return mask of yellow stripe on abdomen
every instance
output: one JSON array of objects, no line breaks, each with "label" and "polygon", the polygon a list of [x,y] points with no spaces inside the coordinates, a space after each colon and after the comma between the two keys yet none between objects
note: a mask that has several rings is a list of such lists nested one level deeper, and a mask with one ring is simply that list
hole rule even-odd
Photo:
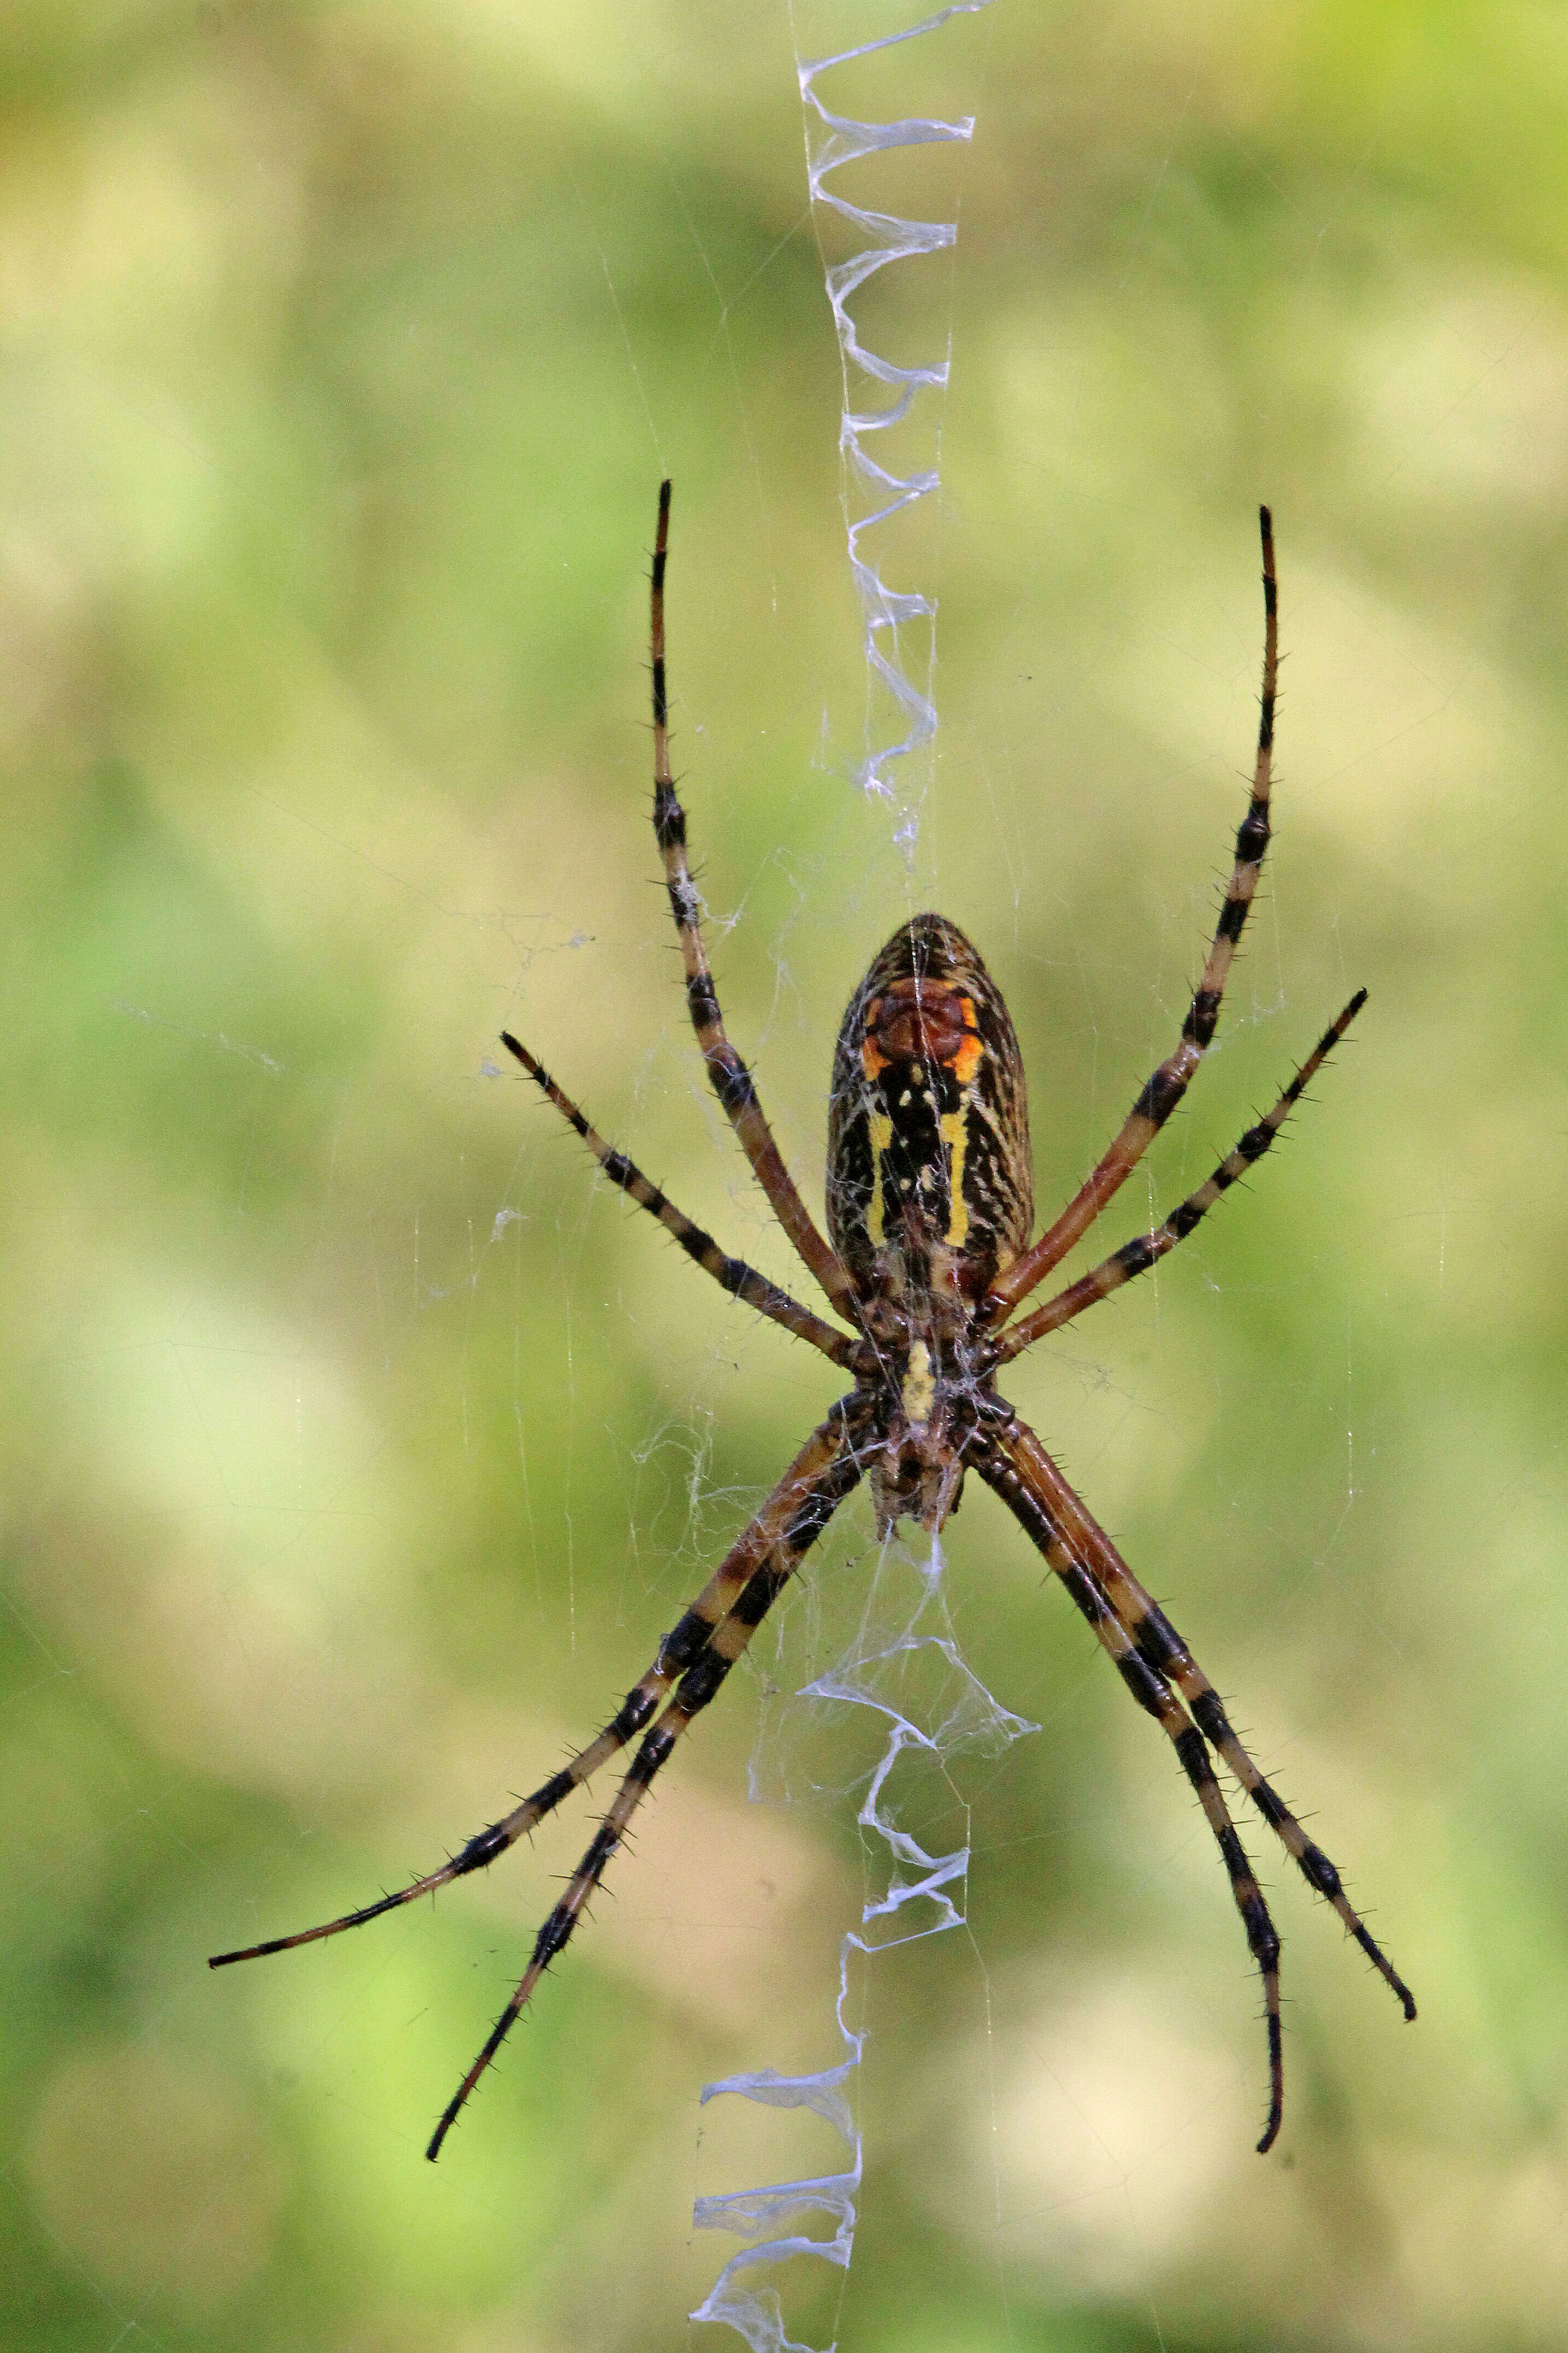
[{"label": "yellow stripe on abdomen", "polygon": [[893,1122],[889,1114],[872,1112],[868,1115],[869,1136],[874,1178],[872,1196],[868,1213],[868,1232],[874,1246],[880,1246],[884,1240],[886,1198],[884,1176],[887,1157],[893,1133]]},{"label": "yellow stripe on abdomen", "polygon": [[963,1191],[963,1178],[967,1143],[967,1126],[969,1096],[967,1091],[959,1109],[942,1115],[939,1123],[942,1138],[950,1150],[950,1218],[945,1240],[950,1247],[961,1249],[968,1237],[969,1217]]}]

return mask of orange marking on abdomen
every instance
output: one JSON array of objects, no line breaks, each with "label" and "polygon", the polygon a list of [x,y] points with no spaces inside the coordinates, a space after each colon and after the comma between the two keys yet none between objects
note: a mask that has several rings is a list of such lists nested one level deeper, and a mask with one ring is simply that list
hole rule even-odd
[{"label": "orange marking on abdomen", "polygon": [[965,997],[959,999],[963,1011],[965,1035],[955,1053],[945,1060],[944,1066],[951,1071],[961,1087],[967,1089],[978,1069],[985,1050],[977,1027],[974,1005],[972,998]]}]

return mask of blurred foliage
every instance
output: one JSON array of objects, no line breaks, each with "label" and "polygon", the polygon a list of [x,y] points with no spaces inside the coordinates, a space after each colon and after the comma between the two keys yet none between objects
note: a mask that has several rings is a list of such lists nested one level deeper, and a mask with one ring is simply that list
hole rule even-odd
[{"label": "blurred foliage", "polygon": [[497,1071],[497,1030],[519,1031],[727,1247],[795,1279],[702,1088],[647,824],[646,554],[664,472],[676,477],[669,646],[686,794],[731,1029],[810,1198],[818,1198],[831,1036],[854,980],[902,908],[935,902],[972,930],[1008,992],[1032,1075],[1038,1197],[1048,1207],[1083,1173],[1180,1018],[1251,754],[1260,620],[1255,505],[1274,506],[1284,616],[1279,835],[1215,1057],[1115,1237],[1201,1177],[1352,990],[1372,1001],[1288,1143],[1154,1279],[1017,1366],[1014,1393],[1173,1613],[1417,1989],[1410,2031],[1321,1909],[1249,1829],[1286,1940],[1287,2121],[1266,2165],[1257,1999],[1224,1876],[1163,1745],[984,1493],[951,1529],[949,1606],[975,1672],[1042,1731],[987,1765],[954,1768],[971,1811],[970,1931],[880,1956],[857,1992],[869,2027],[861,2234],[847,2282],[785,2282],[790,2332],[856,2352],[1270,2347],[1529,2348],[1568,2344],[1568,1733],[1549,1659],[1566,1633],[1561,1372],[1568,1265],[1568,18],[1544,5],[1027,6],[984,13],[853,69],[824,93],[847,111],[978,116],[973,144],[858,166],[846,192],[962,224],[955,255],[883,274],[858,304],[864,333],[901,357],[940,354],[943,494],[889,545],[889,573],[940,592],[940,757],[908,782],[921,838],[906,866],[890,814],[854,794],[865,690],[837,478],[840,375],[805,203],[795,43],[817,54],[887,28],[822,1],[499,5],[499,0],[18,0],[5,13],[0,142],[0,756],[8,813],[3,918],[5,1937],[0,1946],[0,2347],[549,2353],[685,2342],[727,2244],[690,2229],[692,2192],[784,2177],[834,2155],[699,2086],[731,2070],[837,2058],[831,1993],[846,1925],[858,1915],[860,1733],[788,1697],[854,1622],[873,1546],[862,1504],[706,1719],[575,1945],[435,2169],[432,2124],[518,1970],[589,1817],[577,1810],[491,1873],[356,1936],[215,1978],[207,1953],[332,1914],[416,1870],[531,1787],[640,1671],[831,1394],[824,1366],[757,1327],[627,1213],[521,1084]]}]

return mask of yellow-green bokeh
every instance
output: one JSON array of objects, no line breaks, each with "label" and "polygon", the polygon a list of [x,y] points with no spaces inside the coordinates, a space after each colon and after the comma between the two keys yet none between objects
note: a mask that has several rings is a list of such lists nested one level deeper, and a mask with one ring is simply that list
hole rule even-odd
[{"label": "yellow-green bokeh", "polygon": [[1181,1017],[1250,757],[1260,637],[1255,511],[1278,520],[1284,645],[1278,835],[1221,1050],[1141,1177],[1115,1238],[1196,1183],[1359,985],[1372,992],[1352,1042],[1245,1192],[1156,1279],[1020,1365],[1011,1385],[1345,1870],[1422,2016],[1409,2030],[1330,1918],[1249,1836],[1286,1940],[1288,2111],[1279,2152],[1251,2154],[1264,2096],[1258,2002],[1223,1874],[1185,1784],[1018,1533],[983,1492],[952,1524],[948,1607],[975,1672],[1043,1727],[953,1768],[972,1810],[968,1931],[883,1956],[856,1992],[869,2028],[862,2225],[847,2282],[785,2282],[791,2334],[850,2352],[1568,2346],[1568,1730],[1561,1466],[1568,1198],[1568,24],[1536,5],[1024,5],[1010,0],[821,85],[835,106],[882,115],[975,113],[965,147],[854,167],[858,201],[962,223],[955,254],[883,274],[857,305],[873,345],[918,360],[951,349],[942,496],[888,536],[893,583],[940,595],[938,757],[910,765],[910,861],[848,780],[863,747],[859,621],[843,545],[837,417],[842,391],[806,198],[796,57],[893,27],[823,1],[16,5],[0,33],[0,759],[4,761],[0,2348],[614,2353],[683,2343],[728,2243],[690,2230],[694,2195],[839,2160],[795,2120],[698,2107],[700,2086],[731,2070],[826,2064],[840,1936],[861,1898],[864,1729],[785,1696],[853,1626],[873,1553],[863,1504],[814,1558],[811,1589],[761,1637],[434,2169],[423,2143],[519,1968],[590,1817],[359,1936],[214,1978],[208,1952],[281,1932],[426,1867],[532,1784],[614,1702],[833,1393],[827,1367],[739,1312],[625,1210],[542,1106],[496,1066],[504,1023],[730,1248],[797,1281],[703,1089],[647,822],[646,556],[663,473],[677,481],[668,617],[679,756],[731,1031],[757,1068],[781,1140],[818,1199],[832,1033],[852,985],[900,910],[937,902],[971,930],[1008,992],[1030,1075],[1042,1204],[1076,1183]]}]

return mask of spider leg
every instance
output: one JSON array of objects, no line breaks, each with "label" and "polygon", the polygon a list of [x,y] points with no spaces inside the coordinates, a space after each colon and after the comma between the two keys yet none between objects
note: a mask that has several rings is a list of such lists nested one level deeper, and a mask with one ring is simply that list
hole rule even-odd
[{"label": "spider leg", "polygon": [[490,1863],[532,1829],[651,1722],[670,1690],[718,1638],[748,1584],[799,1518],[815,1508],[825,1480],[831,1480],[846,1459],[852,1462],[860,1425],[841,1402],[806,1442],[769,1499],[660,1646],[657,1659],[597,1736],[509,1814],[475,1835],[443,1867],[363,1907],[311,1928],[209,1958],[215,1968],[285,1951],[355,1928]]},{"label": "spider leg", "polygon": [[1354,997],[1326,1032],[1268,1114],[1247,1130],[1207,1180],[1173,1210],[1157,1228],[1129,1241],[1098,1266],[997,1335],[989,1359],[994,1366],[1008,1362],[1040,1338],[1074,1320],[1085,1308],[1108,1296],[1153,1265],[1190,1234],[1218,1198],[1267,1152],[1296,1103],[1367,999],[1364,988]]},{"label": "spider leg", "polygon": [[1267,2154],[1280,2128],[1283,2100],[1283,2060],[1279,1998],[1279,1938],[1208,1757],[1203,1735],[1161,1671],[1149,1662],[1121,1622],[1101,1581],[1084,1561],[1002,1437],[992,1449],[975,1453],[975,1468],[1014,1514],[1089,1623],[1133,1696],[1164,1730],[1196,1794],[1222,1856],[1264,1991],[1270,2088],[1268,2114],[1258,2150]]},{"label": "spider leg", "polygon": [[1344,1895],[1340,1873],[1260,1772],[1230,1725],[1217,1694],[1173,1626],[1137,1579],[1033,1433],[1016,1419],[998,1440],[1065,1531],[1075,1553],[1094,1570],[1116,1615],[1143,1659],[1175,1683],[1201,1731],[1224,1759],[1298,1864],[1310,1886],[1331,1904],[1344,1926],[1401,2002],[1407,2021],[1416,2016],[1414,1998]]},{"label": "spider leg", "polygon": [[731,1294],[810,1343],[836,1363],[848,1365],[857,1343],[795,1301],[745,1261],[722,1251],[711,1236],[684,1215],[628,1156],[608,1145],[552,1078],[514,1037],[503,1030],[501,1040],[585,1143],[609,1179],[661,1222],[683,1250]]},{"label": "spider leg", "polygon": [[530,1999],[542,1975],[565,1947],[586,1904],[626,1837],[631,1819],[684,1731],[713,1698],[799,1561],[864,1474],[856,1447],[860,1425],[841,1414],[816,1435],[834,1430],[835,1448],[805,1487],[793,1472],[769,1500],[687,1618],[694,1616],[721,1584],[731,1598],[718,1622],[706,1624],[705,1644],[681,1672],[673,1697],[646,1736],[563,1896],[539,1930],[526,1971],[436,2127],[426,2155],[435,2161],[448,2131]]},{"label": "spider leg", "polygon": [[1140,1093],[1121,1132],[1083,1186],[1050,1228],[992,1282],[984,1298],[995,1322],[1016,1306],[1070,1250],[1121,1187],[1180,1102],[1215,1033],[1229,968],[1254,896],[1270,832],[1268,813],[1278,659],[1277,598],[1271,516],[1265,506],[1259,510],[1266,625],[1258,738],[1249,806],[1237,834],[1233,870],[1205,965],[1184,1022],[1177,1048],[1156,1069]]},{"label": "spider leg", "polygon": [[660,488],[650,607],[655,771],[653,820],[683,958],[689,1009],[712,1085],[768,1200],[795,1250],[839,1314],[858,1330],[864,1327],[858,1300],[843,1264],[809,1214],[773,1139],[748,1067],[728,1040],[700,929],[701,905],[688,863],[685,814],[677,794],[669,762],[665,656],[664,589],[671,484],[666,480]]},{"label": "spider leg", "polygon": [[369,1905],[324,1924],[244,1948],[210,1957],[208,1966],[215,1968],[282,1952],[353,1929],[490,1863],[549,1814],[651,1719],[674,1679],[674,1670],[665,1668],[660,1661],[631,1690],[616,1715],[589,1745],[573,1756],[560,1770],[503,1818],[477,1833],[443,1866]]}]

